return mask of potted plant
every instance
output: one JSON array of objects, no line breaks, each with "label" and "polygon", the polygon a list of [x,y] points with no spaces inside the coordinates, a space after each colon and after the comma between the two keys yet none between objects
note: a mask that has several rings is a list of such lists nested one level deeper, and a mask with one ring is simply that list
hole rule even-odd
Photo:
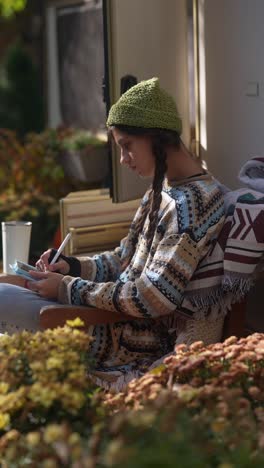
[{"label": "potted plant", "polygon": [[72,131],[68,131],[64,138],[61,141],[61,162],[64,169],[65,173],[76,181],[85,183],[91,187],[104,186],[106,183],[109,170],[108,163],[107,139],[105,134],[94,134],[90,131],[81,129],[77,130],[72,129]]}]

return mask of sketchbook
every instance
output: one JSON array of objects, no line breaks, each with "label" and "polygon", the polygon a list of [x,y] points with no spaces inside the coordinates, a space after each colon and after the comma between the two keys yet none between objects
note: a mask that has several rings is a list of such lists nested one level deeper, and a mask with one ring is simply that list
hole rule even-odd
[{"label": "sketchbook", "polygon": [[23,277],[28,280],[32,281],[36,281],[36,279],[32,277],[29,273],[30,269],[31,270],[39,271],[36,267],[20,261],[14,261],[16,262],[12,265],[10,265],[10,266],[14,272],[16,274]]}]

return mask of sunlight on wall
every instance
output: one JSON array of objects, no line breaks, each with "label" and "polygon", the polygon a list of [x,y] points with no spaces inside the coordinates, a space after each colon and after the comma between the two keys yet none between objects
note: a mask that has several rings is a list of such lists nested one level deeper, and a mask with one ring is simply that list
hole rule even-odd
[{"label": "sunlight on wall", "polygon": [[205,43],[204,20],[204,0],[198,0],[198,19],[199,29],[198,33],[199,49],[199,78],[200,110],[200,143],[204,150],[207,150],[207,139],[206,116],[206,74],[205,51]]}]

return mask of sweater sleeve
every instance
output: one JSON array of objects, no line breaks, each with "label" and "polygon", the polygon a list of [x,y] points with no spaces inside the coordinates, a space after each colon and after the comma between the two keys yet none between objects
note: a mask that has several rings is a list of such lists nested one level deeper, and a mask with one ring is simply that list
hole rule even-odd
[{"label": "sweater sleeve", "polygon": [[113,251],[109,251],[90,257],[79,257],[78,259],[80,263],[80,277],[83,279],[92,281],[98,283],[103,282],[116,281],[124,267],[127,258],[129,258],[134,249],[134,246],[137,240],[135,237],[134,226],[141,215],[142,209],[147,202],[149,194],[148,190],[143,198],[131,224],[128,234],[125,238],[121,240],[120,245]]},{"label": "sweater sleeve", "polygon": [[184,297],[184,292],[201,258],[206,254],[210,247],[212,238],[216,235],[217,226],[211,226],[202,238],[197,239],[194,230],[189,229],[181,234],[174,234],[164,235],[163,239],[159,242],[151,261],[147,262],[140,276],[132,280],[124,282],[119,278],[115,281],[101,282],[85,281],[80,278],[63,277],[59,292],[59,301],[65,303],[92,306],[142,318],[150,317],[154,318],[171,313],[180,307]]},{"label": "sweater sleeve", "polygon": [[107,251],[99,254],[92,257],[79,257],[78,259],[80,263],[80,270],[81,268],[80,276],[84,279],[92,281],[99,282],[115,281],[119,276],[122,269],[122,260],[124,252],[126,248],[127,242],[127,237],[122,239],[119,246],[115,250],[111,251]]}]

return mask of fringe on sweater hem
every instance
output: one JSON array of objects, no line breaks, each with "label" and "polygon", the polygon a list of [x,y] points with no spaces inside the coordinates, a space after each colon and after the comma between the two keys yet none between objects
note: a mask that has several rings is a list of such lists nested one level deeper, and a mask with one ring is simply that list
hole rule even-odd
[{"label": "fringe on sweater hem", "polygon": [[243,278],[230,274],[224,278],[221,287],[215,287],[204,290],[202,292],[188,293],[188,299],[193,307],[197,309],[194,313],[194,319],[210,318],[215,319],[223,313],[226,314],[230,309],[233,303],[241,302],[248,293],[255,281],[251,278]]}]

